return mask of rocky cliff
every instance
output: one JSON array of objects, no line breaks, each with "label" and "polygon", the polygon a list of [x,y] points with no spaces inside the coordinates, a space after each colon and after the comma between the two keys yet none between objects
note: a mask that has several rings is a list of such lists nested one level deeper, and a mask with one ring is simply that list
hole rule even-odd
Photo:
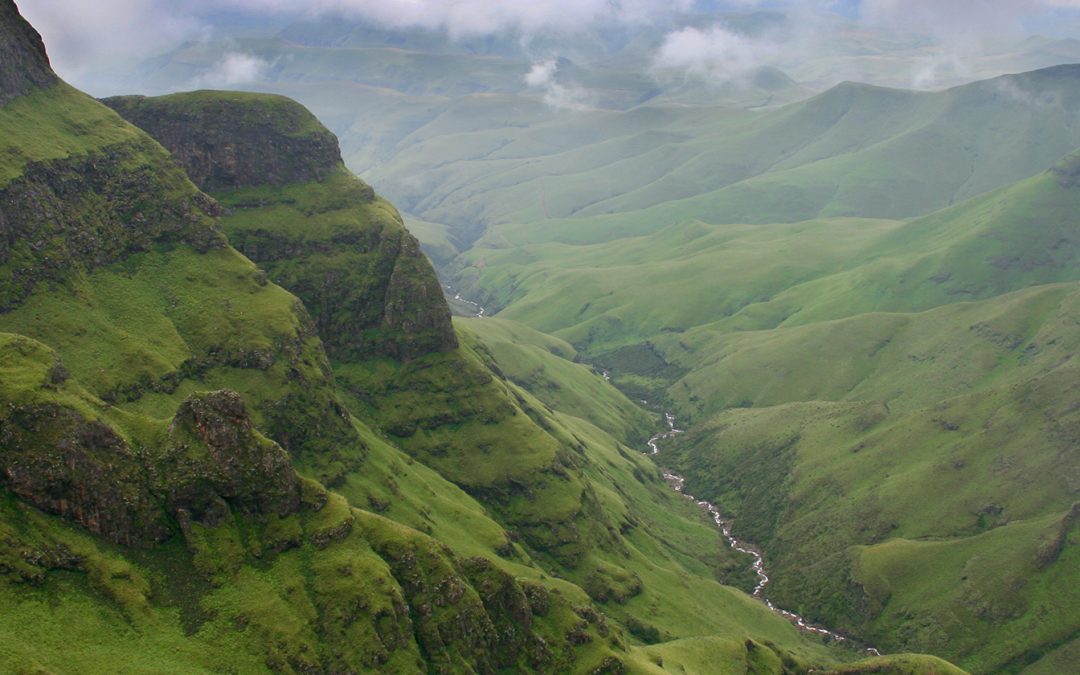
[{"label": "rocky cliff", "polygon": [[37,32],[20,16],[13,2],[2,2],[0,6],[0,25],[4,26],[0,34],[0,106],[15,98],[26,94],[36,88],[54,85],[59,81],[49,65],[44,44]]},{"label": "rocky cliff", "polygon": [[194,182],[206,192],[270,185],[278,186],[324,180],[342,163],[337,138],[304,107],[284,97],[240,92],[202,91],[184,95],[153,98],[137,96],[111,98],[104,101],[129,121],[148,132],[174,155]]},{"label": "rocky cliff", "polygon": [[24,336],[0,334],[0,351],[8,384],[0,393],[0,483],[27,502],[47,512],[60,515],[115,543],[144,546],[165,540],[173,534],[180,515],[213,526],[223,521],[233,510],[248,515],[288,515],[299,510],[299,484],[286,452],[254,430],[247,407],[237,393],[225,391],[190,395],[179,408],[167,431],[134,440],[111,414],[89,414],[97,403],[67,372],[56,352]]},{"label": "rocky cliff", "polygon": [[272,95],[203,91],[152,98],[116,97],[103,101],[130,121],[144,129],[165,146],[201,188],[216,196],[225,207],[223,222],[231,243],[269,272],[271,278],[298,295],[308,307],[332,358],[353,360],[380,356],[405,362],[428,353],[451,350],[457,346],[447,306],[434,272],[415,239],[405,228],[397,211],[342,166],[336,138],[304,108],[292,100]]}]

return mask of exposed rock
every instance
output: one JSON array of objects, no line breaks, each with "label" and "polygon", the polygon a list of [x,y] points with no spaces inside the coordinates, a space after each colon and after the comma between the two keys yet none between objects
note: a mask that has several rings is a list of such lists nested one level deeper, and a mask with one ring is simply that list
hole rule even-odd
[{"label": "exposed rock", "polygon": [[208,192],[269,184],[275,185],[322,180],[341,163],[338,141],[306,108],[286,97],[236,92],[196,92],[153,98],[138,96],[115,97],[102,100],[129,121],[145,130],[170,151],[200,188]]},{"label": "exposed rock", "polygon": [[107,418],[88,418],[76,383],[69,381],[64,391],[54,391],[51,374],[57,368],[55,353],[33,339],[0,333],[0,352],[6,371],[20,382],[38,382],[31,387],[19,386],[0,388],[0,484],[28,503],[44,511],[64,517],[113,542],[128,545],[144,545],[167,539],[175,529],[175,519],[182,510],[204,524],[216,524],[232,509],[250,515],[286,515],[300,510],[300,484],[287,454],[280,446],[256,433],[243,400],[234,392],[195,393],[183,402],[162,441],[138,447],[115,430]]},{"label": "exposed rock", "polygon": [[[453,350],[458,344],[440,285],[417,240],[406,230],[398,214],[365,183],[348,174],[341,161],[336,137],[299,103],[277,96],[228,92],[193,92],[152,98],[134,96],[105,99],[105,103],[168,147],[200,188],[230,201],[232,214],[243,215],[236,224],[226,216],[224,222],[231,244],[265,269],[273,280],[299,296],[310,310],[329,354],[338,360],[361,360],[376,356],[408,361],[429,353]],[[302,208],[291,195],[241,191],[264,184],[283,186],[309,184],[316,181],[328,183],[302,196]]]},{"label": "exposed rock", "polygon": [[59,81],[50,66],[43,41],[33,27],[21,17],[13,0],[0,0],[0,107],[36,88],[52,86]]},{"label": "exposed rock", "polygon": [[441,287],[421,249],[418,240],[408,232],[403,232],[386,293],[381,327],[389,339],[384,339],[380,349],[386,354],[402,362],[431,351],[446,351],[458,347],[450,321],[450,316]]},{"label": "exposed rock", "polygon": [[22,176],[0,189],[0,312],[19,305],[41,281],[63,281],[80,267],[91,269],[121,260],[131,253],[147,250],[155,243],[184,242],[204,251],[227,244],[210,216],[217,215],[217,206],[211,199],[189,187],[186,193],[168,189],[185,183],[181,173],[149,138],[143,138],[95,151],[85,157],[30,163]]},{"label": "exposed rock", "polygon": [[242,398],[234,391],[194,393],[181,404],[169,429],[170,447],[163,458],[147,468],[150,475],[160,485],[170,513],[183,508],[199,521],[212,525],[229,512],[226,505],[246,514],[275,514],[282,516],[298,511],[300,504],[300,486],[288,455],[281,447],[256,432]]},{"label": "exposed rock", "polygon": [[131,447],[108,426],[101,422],[87,420],[74,410],[54,404],[11,406],[0,418],[0,476],[4,485],[23,500],[44,511],[62,516],[115,543],[134,545],[164,540],[169,534],[169,523],[145,480],[139,460]]}]

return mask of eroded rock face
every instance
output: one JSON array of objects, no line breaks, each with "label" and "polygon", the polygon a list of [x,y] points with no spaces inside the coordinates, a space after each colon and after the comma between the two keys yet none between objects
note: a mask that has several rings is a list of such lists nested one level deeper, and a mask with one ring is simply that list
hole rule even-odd
[{"label": "eroded rock face", "polygon": [[[180,515],[211,526],[219,523],[232,510],[249,515],[287,515],[300,510],[300,485],[286,451],[254,430],[249,412],[239,394],[228,391],[194,393],[181,404],[161,447],[135,447],[102,419],[89,419],[66,398],[48,393],[54,385],[46,381],[43,394],[14,390],[0,394],[0,484],[24,501],[44,511],[63,517],[113,542],[126,545],[146,545],[169,538]],[[0,350],[0,356],[36,358],[47,353],[40,344],[19,337]]]},{"label": "eroded rock face", "polygon": [[44,511],[61,516],[115,543],[134,545],[164,540],[169,534],[169,525],[156,497],[143,477],[141,464],[132,448],[105,423],[87,420],[73,409],[55,404],[11,406],[0,419],[0,478],[5,486],[23,500]]},{"label": "eroded rock face", "polygon": [[[263,267],[274,281],[300,297],[311,312],[330,356],[351,362],[379,356],[405,362],[430,353],[454,350],[458,345],[442,289],[428,260],[391,205],[377,198],[372,188],[348,173],[342,163],[336,137],[299,103],[280,96],[231,92],[192,92],[152,98],[134,96],[109,98],[104,102],[170,150],[199,188],[214,194],[229,206],[223,223],[232,245]],[[285,194],[252,188],[267,184],[304,191]]]},{"label": "eroded rock face", "polygon": [[146,138],[97,150],[86,157],[31,163],[20,177],[0,188],[0,312],[18,306],[42,281],[64,281],[77,267],[92,269],[124,259],[131,253],[148,250],[155,243],[184,242],[202,251],[227,245],[213,218],[218,212],[217,204],[207,196],[191,189],[185,194],[170,193],[167,187],[183,183],[183,176],[162,151]]},{"label": "eroded rock face", "polygon": [[129,121],[146,131],[170,151],[199,188],[208,192],[263,185],[281,185],[322,180],[341,163],[338,141],[306,108],[286,97],[236,92],[197,92],[190,94],[149,98],[138,96],[113,97],[102,101]]},{"label": "eroded rock face", "polygon": [[39,34],[21,17],[13,0],[0,0],[0,106],[39,87],[47,87],[56,84],[59,80],[50,67],[44,44]]},{"label": "eroded rock face", "polygon": [[193,393],[180,406],[169,428],[170,446],[163,458],[147,469],[164,496],[168,510],[173,513],[183,509],[198,521],[215,526],[233,508],[242,513],[256,515],[273,513],[282,516],[298,511],[300,503],[299,483],[288,454],[279,445],[257,433],[254,429],[249,411],[240,395],[231,391]]},{"label": "eroded rock face", "polygon": [[418,240],[408,232],[402,232],[397,253],[387,286],[380,328],[392,339],[385,339],[378,347],[385,355],[400,361],[406,361],[428,352],[453,350],[458,346],[441,286],[421,250]]}]

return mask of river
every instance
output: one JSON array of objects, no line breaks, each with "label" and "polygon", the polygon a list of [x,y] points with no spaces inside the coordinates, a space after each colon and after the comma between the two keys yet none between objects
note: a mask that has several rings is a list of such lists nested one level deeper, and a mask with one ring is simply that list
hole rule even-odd
[{"label": "river", "polygon": [[[849,641],[846,636],[811,623],[796,613],[778,607],[763,594],[770,579],[766,571],[762,551],[757,545],[737,539],[732,532],[733,520],[724,517],[718,508],[710,502],[699,499],[685,492],[685,478],[665,469],[663,475],[669,486],[707,511],[731,547],[738,551],[752,556],[754,569],[758,580],[753,592],[753,596],[759,598],[774,612],[786,618],[801,630],[840,642]],[[653,436],[648,441],[649,454],[655,456],[660,453],[659,442],[685,432],[676,427],[676,417],[672,414],[665,411],[664,416],[668,429]],[[866,646],[864,650],[876,656],[880,656],[880,652],[874,647]]]},{"label": "river", "polygon": [[452,293],[453,300],[459,303],[470,306],[475,312],[475,317],[480,318],[485,318],[485,308],[478,303],[462,297],[460,293],[456,292],[450,284],[443,284],[444,287],[448,296]]}]

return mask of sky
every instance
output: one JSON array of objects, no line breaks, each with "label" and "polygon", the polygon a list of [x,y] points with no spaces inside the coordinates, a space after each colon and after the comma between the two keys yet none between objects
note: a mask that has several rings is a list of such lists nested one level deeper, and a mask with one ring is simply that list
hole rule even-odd
[{"label": "sky", "polygon": [[[455,39],[507,33],[529,38],[610,25],[664,27],[667,32],[653,57],[653,71],[677,71],[707,77],[733,77],[751,68],[813,58],[829,48],[831,33],[841,20],[891,36],[920,36],[936,45],[934,60],[911,64],[912,86],[933,86],[936,76],[1003,39],[1015,39],[1034,32],[1080,37],[1080,0],[543,0],[221,0],[16,0],[22,12],[43,35],[57,72],[77,85],[99,94],[108,73],[132,72],[136,64],[190,41],[224,37],[220,19],[226,12],[233,21],[246,13],[265,22],[340,15],[392,28],[416,28],[444,33]],[[785,12],[790,18],[785,32],[746,35],[719,21],[712,24],[679,25],[681,13],[706,9],[744,11],[765,10]],[[263,76],[267,65],[236,53],[198,84],[228,85]]]}]

